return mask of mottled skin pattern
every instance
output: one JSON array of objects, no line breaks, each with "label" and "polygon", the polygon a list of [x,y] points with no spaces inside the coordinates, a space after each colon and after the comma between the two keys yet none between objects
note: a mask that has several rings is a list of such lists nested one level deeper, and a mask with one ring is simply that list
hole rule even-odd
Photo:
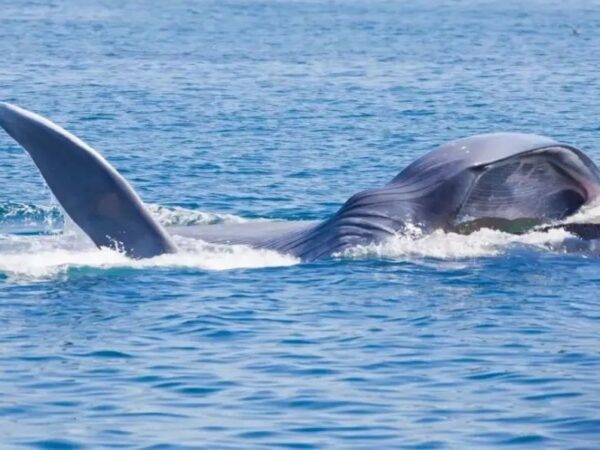
[{"label": "mottled skin pattern", "polygon": [[[321,222],[268,222],[226,226],[220,225],[164,228],[153,218],[125,179],[97,152],[77,138],[45,118],[13,105],[2,103],[0,107],[0,125],[28,151],[53,193],[67,213],[98,246],[118,247],[134,258],[149,257],[177,250],[168,234],[198,237],[209,242],[243,244],[289,253],[305,260],[325,258],[354,246],[375,243],[405,231],[408,226],[420,227],[425,233],[438,229],[457,232],[469,232],[482,227],[490,227],[512,232],[523,232],[533,227],[550,228],[587,205],[596,203],[600,195],[600,172],[594,163],[578,149],[541,136],[516,133],[498,133],[473,136],[445,144],[413,162],[385,186],[355,194],[331,217]],[[585,238],[596,238],[597,227],[588,224],[572,225],[565,226]]]}]

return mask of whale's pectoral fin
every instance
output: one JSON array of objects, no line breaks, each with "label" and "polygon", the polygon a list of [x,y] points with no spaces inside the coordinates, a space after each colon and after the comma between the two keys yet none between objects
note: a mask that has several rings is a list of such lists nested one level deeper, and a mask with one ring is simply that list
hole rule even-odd
[{"label": "whale's pectoral fin", "polygon": [[93,241],[97,246],[118,248],[125,251],[127,255],[138,258],[150,257],[175,251],[175,246],[163,228],[152,217],[138,196],[127,182],[98,152],[70,133],[46,119],[34,113],[10,104],[0,103],[0,125],[20,144],[27,150],[56,198],[69,216]]}]

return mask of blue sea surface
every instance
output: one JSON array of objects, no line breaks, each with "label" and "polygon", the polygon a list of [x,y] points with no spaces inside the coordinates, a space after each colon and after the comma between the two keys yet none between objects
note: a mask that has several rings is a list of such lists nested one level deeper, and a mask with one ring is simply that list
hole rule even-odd
[{"label": "blue sea surface", "polygon": [[[600,449],[600,251],[593,246],[579,251],[564,231],[513,236],[487,229],[467,236],[439,233],[429,236],[409,236],[314,263],[302,263],[288,256],[241,247],[188,243],[187,252],[136,262],[110,250],[97,250],[66,220],[27,154],[2,131],[0,135],[0,448],[69,449],[121,448],[126,449],[458,449],[499,448]],[[328,217],[354,192],[384,184],[415,158],[447,141],[477,133],[503,130],[539,133],[576,145],[600,163],[600,3],[592,0],[338,1],[150,0],[0,1],[0,100],[13,102],[51,118],[97,148],[126,177],[164,224],[233,223],[256,220],[310,220]]]}]

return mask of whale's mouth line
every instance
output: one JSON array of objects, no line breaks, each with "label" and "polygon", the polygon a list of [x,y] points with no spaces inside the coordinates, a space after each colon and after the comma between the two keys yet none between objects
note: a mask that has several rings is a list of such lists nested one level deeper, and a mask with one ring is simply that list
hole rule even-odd
[{"label": "whale's mouth line", "polygon": [[542,221],[538,218],[530,218],[508,219],[500,217],[483,217],[475,219],[464,221],[452,227],[449,231],[450,231],[460,234],[469,234],[484,229],[494,230],[519,235],[521,235],[531,231],[542,224]]}]

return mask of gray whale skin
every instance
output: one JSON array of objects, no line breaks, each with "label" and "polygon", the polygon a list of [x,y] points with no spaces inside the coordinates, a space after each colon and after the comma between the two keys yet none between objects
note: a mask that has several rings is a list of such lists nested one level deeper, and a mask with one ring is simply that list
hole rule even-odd
[{"label": "gray whale skin", "polygon": [[0,103],[0,126],[28,152],[54,195],[71,219],[100,247],[116,248],[135,258],[145,258],[178,251],[171,236],[181,235],[218,243],[244,244],[290,254],[307,261],[330,257],[354,246],[380,242],[391,236],[403,233],[409,227],[419,227],[425,234],[438,229],[465,234],[485,226],[518,234],[534,228],[545,230],[555,227],[563,227],[583,238],[600,238],[599,225],[560,223],[587,205],[596,204],[600,196],[600,171],[590,158],[576,148],[543,136],[517,133],[496,133],[477,135],[447,143],[422,156],[404,169],[386,185],[354,194],[329,218],[320,222],[274,222],[164,228],[154,219],[130,185],[98,152],[76,137],[42,116],[8,103]]}]

